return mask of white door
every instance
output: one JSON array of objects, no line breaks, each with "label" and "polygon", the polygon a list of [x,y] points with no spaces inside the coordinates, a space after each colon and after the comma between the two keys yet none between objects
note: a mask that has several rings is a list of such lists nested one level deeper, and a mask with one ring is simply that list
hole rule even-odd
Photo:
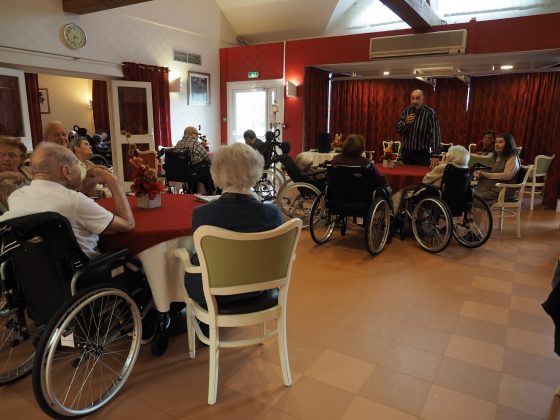
[{"label": "white door", "polygon": [[32,150],[32,141],[27,98],[24,71],[0,67],[0,135],[18,137],[22,139],[28,150]]},{"label": "white door", "polygon": [[155,150],[151,83],[147,82],[119,81],[111,81],[109,96],[111,100],[112,115],[111,136],[111,143],[113,158],[114,172],[127,192],[133,180],[133,170],[128,160],[133,156],[135,150]]},{"label": "white door", "polygon": [[[283,80],[267,80],[269,81],[247,82],[228,82],[228,144],[244,141],[243,135],[244,131],[251,129],[256,133],[257,137],[264,141],[266,131],[272,131],[276,128],[281,128],[281,123],[283,120]],[[278,109],[276,116],[272,111]],[[278,107],[273,107],[274,103]]]}]

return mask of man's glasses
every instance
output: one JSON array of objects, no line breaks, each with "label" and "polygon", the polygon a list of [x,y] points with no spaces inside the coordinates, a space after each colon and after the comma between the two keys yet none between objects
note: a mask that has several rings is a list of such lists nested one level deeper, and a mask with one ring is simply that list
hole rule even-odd
[{"label": "man's glasses", "polygon": [[21,157],[22,156],[18,154],[13,152],[0,152],[0,158],[8,157],[10,159],[20,159]]}]

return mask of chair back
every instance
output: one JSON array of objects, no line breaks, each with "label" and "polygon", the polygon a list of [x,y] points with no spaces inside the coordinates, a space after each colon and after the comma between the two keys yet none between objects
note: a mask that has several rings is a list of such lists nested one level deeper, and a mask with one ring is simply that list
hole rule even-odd
[{"label": "chair back", "polygon": [[327,207],[333,212],[347,216],[355,216],[364,217],[367,212],[375,194],[374,178],[374,174],[370,165],[363,167],[358,166],[332,165],[327,166],[327,184],[326,193]]},{"label": "chair back", "polygon": [[469,153],[473,153],[476,147],[476,143],[469,143],[468,148]]},{"label": "chair back", "polygon": [[553,160],[555,157],[555,155],[550,156],[542,155],[536,155],[534,163],[534,172],[533,176],[535,177],[542,176],[546,176]]},{"label": "chair back", "polygon": [[450,147],[454,145],[453,144],[452,142],[450,143],[441,143],[440,146],[440,153],[443,154],[447,153],[448,152]]},{"label": "chair back", "polygon": [[445,168],[441,184],[441,197],[451,210],[453,216],[457,216],[461,214],[470,207],[472,200],[472,189],[471,184],[474,171],[472,168],[461,168],[451,164],[447,164]]},{"label": "chair back", "polygon": [[483,155],[475,154],[471,153],[469,158],[468,167],[470,168],[474,167],[475,164],[480,163],[486,165],[488,165],[491,159],[492,155]]},{"label": "chair back", "polygon": [[393,153],[398,154],[400,154],[401,146],[401,141],[397,140],[398,141],[384,141],[382,142],[383,146],[383,149],[390,147],[390,143],[393,150]]},{"label": "chair back", "polygon": [[157,174],[158,174],[158,163],[157,154],[155,150],[147,150],[143,151],[137,150],[138,155],[143,161],[145,165],[146,165]]},{"label": "chair back", "polygon": [[168,149],[165,152],[165,162],[163,166],[165,173],[166,181],[180,182],[184,183],[193,180],[193,171],[190,157],[188,152],[181,152]]},{"label": "chair back", "polygon": [[328,153],[331,149],[331,137],[330,133],[320,133],[318,136],[317,146],[319,154],[320,153]]},{"label": "chair back", "polygon": [[223,295],[236,294],[287,286],[290,280],[292,264],[295,257],[295,251],[303,222],[299,219],[291,219],[279,227],[268,231],[252,233],[240,233],[212,226],[202,226],[197,229],[194,235],[195,246],[197,250],[202,274],[204,290],[210,310],[209,295]]}]

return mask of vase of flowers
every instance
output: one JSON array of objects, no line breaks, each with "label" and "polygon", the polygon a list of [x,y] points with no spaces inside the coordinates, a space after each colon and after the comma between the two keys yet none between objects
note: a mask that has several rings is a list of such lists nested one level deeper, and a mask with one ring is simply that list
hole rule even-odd
[{"label": "vase of flowers", "polygon": [[393,168],[395,165],[397,158],[397,154],[395,154],[392,146],[392,142],[389,142],[388,146],[384,149],[383,160],[383,167],[388,168]]},{"label": "vase of flowers", "polygon": [[338,153],[342,152],[343,137],[342,133],[338,133],[340,134],[335,134],[335,136],[333,142],[331,143],[331,147],[333,151],[333,152]]},{"label": "vase of flowers", "polygon": [[156,173],[146,165],[140,157],[134,157],[128,160],[135,170],[133,182],[130,188],[137,198],[137,206],[143,208],[153,208],[161,206],[161,198],[160,194],[165,190],[165,186],[158,181]]}]

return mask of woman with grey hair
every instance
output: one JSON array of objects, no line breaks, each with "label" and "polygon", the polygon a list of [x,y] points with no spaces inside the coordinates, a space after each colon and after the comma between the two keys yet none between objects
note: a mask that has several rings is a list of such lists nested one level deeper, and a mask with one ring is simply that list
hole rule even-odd
[{"label": "woman with grey hair", "polygon": [[[261,203],[250,189],[262,175],[263,161],[262,155],[251,147],[240,142],[232,145],[221,147],[212,157],[211,174],[215,185],[223,190],[222,194],[217,200],[194,209],[192,221],[193,233],[202,225],[211,225],[239,232],[259,232],[273,229],[283,224],[283,219],[279,210],[275,205]],[[185,274],[185,287],[190,297],[199,303],[205,304],[201,275]],[[248,299],[255,296],[255,292],[238,295],[219,297],[217,302]],[[198,257],[194,255],[191,259],[192,264],[199,265]]]},{"label": "woman with grey hair", "polygon": [[30,184],[31,176],[24,170],[23,165],[27,149],[19,137],[0,136],[0,214],[8,210],[8,198],[11,193],[22,186]]}]

